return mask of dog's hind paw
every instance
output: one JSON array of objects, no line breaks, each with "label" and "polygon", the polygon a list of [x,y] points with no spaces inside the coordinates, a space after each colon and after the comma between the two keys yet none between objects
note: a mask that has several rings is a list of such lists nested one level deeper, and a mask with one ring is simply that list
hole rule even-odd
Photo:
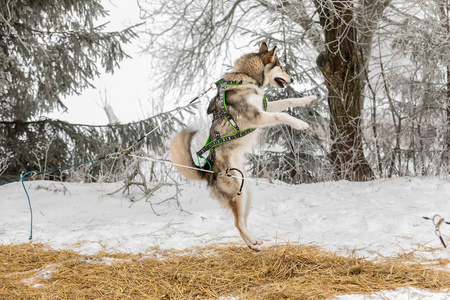
[{"label": "dog's hind paw", "polygon": [[254,239],[250,242],[247,242],[248,247],[253,250],[258,252],[262,250],[262,247],[263,241],[259,239]]}]

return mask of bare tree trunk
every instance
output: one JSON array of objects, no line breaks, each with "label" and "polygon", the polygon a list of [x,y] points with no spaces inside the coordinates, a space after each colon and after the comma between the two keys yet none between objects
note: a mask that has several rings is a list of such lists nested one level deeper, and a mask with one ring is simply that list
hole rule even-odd
[{"label": "bare tree trunk", "polygon": [[[418,137],[419,145],[419,149],[418,149],[420,160],[419,159],[420,164],[419,167],[420,167],[419,171],[421,176],[427,175],[425,174],[426,162],[425,157],[426,153],[425,149],[424,138],[422,131],[422,122],[424,115],[425,110],[421,107],[418,115],[417,128]],[[425,107],[426,105],[426,98],[424,95],[422,106]]]},{"label": "bare tree trunk", "polygon": [[324,30],[326,50],[320,53],[317,59],[317,64],[323,74],[328,91],[328,102],[330,110],[330,132],[332,141],[330,157],[333,165],[333,171],[335,179],[343,179],[359,181],[372,179],[374,175],[364,155],[362,140],[361,120],[363,104],[362,99],[365,86],[364,77],[360,75],[364,73],[364,60],[358,56],[359,50],[357,42],[357,29],[355,25],[353,3],[346,1],[315,1],[320,13],[320,22]]},{"label": "bare tree trunk", "polygon": [[372,95],[372,100],[371,121],[371,125],[374,141],[374,146],[375,148],[377,172],[379,177],[382,177],[383,170],[379,144],[378,138],[377,119],[377,111],[376,94],[375,92],[368,81],[368,75],[366,71],[366,81],[367,79],[369,89]]},{"label": "bare tree trunk", "polygon": [[[400,137],[402,129],[402,117],[400,117],[400,115],[396,113],[395,109],[391,109],[392,114],[393,122],[395,130],[395,143],[391,156],[390,164],[388,174],[388,178],[391,178],[393,174],[395,169],[397,169],[397,175],[401,177],[401,164]],[[396,162],[396,160],[398,160],[398,164],[397,168],[395,168]],[[398,118],[398,122],[397,124],[396,117]]]},{"label": "bare tree trunk", "polygon": [[446,165],[447,170],[450,169],[450,67],[448,64],[447,69],[447,88],[446,109],[446,118],[447,116],[446,125],[446,148],[444,152],[444,156],[443,158],[445,167]]},{"label": "bare tree trunk", "polygon": [[103,99],[101,93],[100,94],[100,98],[102,103],[102,107],[106,114],[108,118],[109,122],[108,124],[119,124],[120,122],[118,118],[115,114],[112,107],[109,102],[108,100],[108,96],[106,88],[105,89],[104,93],[105,99]]},{"label": "bare tree trunk", "polygon": [[[446,129],[444,135],[444,149],[443,153],[441,157],[441,164],[445,170],[450,171],[450,65],[447,63],[446,70],[446,74],[447,80],[446,89],[445,112],[446,116],[445,125],[444,125]],[[449,0],[436,0],[437,4],[439,5],[441,22],[443,30],[450,36],[450,9]]]}]

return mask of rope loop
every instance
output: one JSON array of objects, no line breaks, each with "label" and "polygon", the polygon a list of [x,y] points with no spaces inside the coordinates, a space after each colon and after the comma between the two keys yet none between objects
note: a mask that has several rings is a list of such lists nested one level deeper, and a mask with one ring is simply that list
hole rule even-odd
[{"label": "rope loop", "polygon": [[447,248],[446,244],[444,240],[440,231],[440,225],[444,222],[444,218],[443,218],[438,214],[436,214],[432,219],[433,223],[435,226],[435,231],[436,237],[437,235],[441,242],[445,249],[446,248]]},{"label": "rope loop", "polygon": [[443,219],[438,213],[431,218],[427,217],[423,217],[424,219],[433,221],[432,222],[435,227],[435,233],[436,235],[440,240],[445,249],[447,246],[442,235],[440,231],[440,227],[443,223],[448,224],[450,225],[450,222],[448,222],[444,221],[444,217]]},{"label": "rope loop", "polygon": [[229,171],[238,171],[240,173],[241,177],[241,184],[236,196],[232,199],[234,201],[236,197],[241,195],[242,194],[242,190],[244,185],[244,176],[243,172],[236,168],[227,168],[225,172],[225,175],[228,177],[233,177],[238,178],[229,173]]},{"label": "rope loop", "polygon": [[200,93],[188,103],[191,104],[198,99],[202,97],[208,92],[211,90],[215,90],[217,88],[213,85],[215,85],[215,82],[211,83],[209,88],[206,90]]}]

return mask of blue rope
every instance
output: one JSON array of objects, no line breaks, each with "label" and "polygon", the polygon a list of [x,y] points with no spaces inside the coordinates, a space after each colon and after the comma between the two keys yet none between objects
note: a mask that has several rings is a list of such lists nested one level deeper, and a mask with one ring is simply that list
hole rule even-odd
[{"label": "blue rope", "polygon": [[101,160],[106,159],[106,156],[99,158],[83,162],[78,163],[71,165],[63,167],[50,170],[38,173],[37,175],[49,173],[60,170],[62,170],[70,168],[81,165],[94,162]]},{"label": "blue rope", "polygon": [[95,162],[101,160],[105,159],[109,156],[105,156],[99,158],[67,166],[46,171],[43,172],[33,171],[28,172],[19,178],[14,179],[2,182],[0,182],[0,185],[15,181],[19,181],[20,180],[22,184],[22,186],[26,194],[29,206],[30,214],[30,235],[29,240],[32,240],[33,230],[33,213],[30,198],[26,188],[24,184],[24,180],[27,175],[32,174],[31,177],[33,177],[42,174],[50,173],[55,171],[62,170],[89,163]]},{"label": "blue rope", "polygon": [[[107,158],[107,156],[103,156],[105,157],[102,157],[95,159],[70,165],[63,167],[50,170],[42,172],[32,171],[37,173],[34,175],[38,175],[50,173],[55,171],[62,170],[85,164],[90,163],[97,161],[102,160]],[[0,185],[16,181],[19,181],[23,179],[23,177],[19,177],[19,178],[12,179],[7,181],[0,182]]]},{"label": "blue rope", "polygon": [[26,188],[23,181],[26,176],[33,173],[33,177],[36,173],[37,175],[37,171],[31,171],[26,173],[21,177],[21,181],[22,185],[27,197],[30,211],[30,235],[29,240],[32,240],[33,224],[33,213],[30,198]]},{"label": "blue rope", "polygon": [[21,177],[19,178],[13,179],[6,181],[0,182],[0,186],[1,185],[12,182],[17,181],[18,181],[22,178]]}]

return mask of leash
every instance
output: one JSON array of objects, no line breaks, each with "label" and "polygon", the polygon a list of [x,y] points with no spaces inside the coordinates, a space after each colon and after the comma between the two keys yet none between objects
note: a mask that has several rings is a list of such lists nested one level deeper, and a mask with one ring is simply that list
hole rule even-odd
[{"label": "leash", "polygon": [[[216,83],[211,83],[209,88],[206,90],[200,93],[190,101],[187,105],[183,106],[180,106],[172,111],[166,112],[169,113],[175,112],[173,114],[161,123],[161,124],[145,134],[129,147],[119,152],[114,153],[110,154],[108,158],[120,158],[125,155],[129,154],[134,147],[135,147],[146,138],[151,134],[175,117],[175,116],[180,110],[188,108],[190,106],[192,106],[195,101],[199,99],[205,95],[211,90],[215,90],[217,88],[213,86]],[[210,167],[211,167],[210,163],[204,158],[208,163]],[[201,153],[200,156],[201,158]]]},{"label": "leash", "polygon": [[189,107],[190,106],[192,106],[194,101],[198,99],[209,91],[212,88],[209,88],[209,89],[202,93],[201,93],[188,104],[184,106],[180,106],[177,108],[171,111],[167,112],[168,113],[172,113],[171,116],[166,119],[159,125],[148,132],[141,137],[130,146],[127,148],[119,152],[108,154],[107,157],[108,159],[113,158],[118,159],[130,153],[132,149],[133,148],[137,146],[139,144],[151,134],[160,128],[165,124],[175,117],[178,112]]}]

